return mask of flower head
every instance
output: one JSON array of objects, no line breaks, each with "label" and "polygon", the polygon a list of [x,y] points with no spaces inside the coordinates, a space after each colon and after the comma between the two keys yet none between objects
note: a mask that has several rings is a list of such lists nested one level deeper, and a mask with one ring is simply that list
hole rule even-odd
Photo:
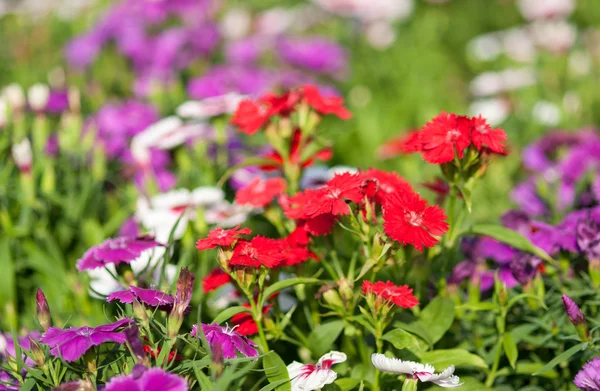
[{"label": "flower head", "polygon": [[323,388],[325,385],[333,383],[337,377],[337,373],[330,369],[335,364],[345,362],[347,358],[346,354],[338,351],[331,351],[320,358],[316,364],[303,364],[295,361],[287,366],[289,377],[291,379],[292,391],[311,391]]},{"label": "flower head", "polygon": [[600,391],[600,357],[599,357],[587,362],[584,366],[577,374],[574,379],[574,384],[579,388],[586,391]]},{"label": "flower head", "polygon": [[152,307],[157,307],[163,311],[170,312],[173,308],[174,296],[158,290],[140,288],[135,286],[131,286],[128,290],[113,292],[107,298],[107,302],[119,301],[121,303],[131,304],[134,300],[138,300],[142,304]]},{"label": "flower head", "polygon": [[[247,338],[241,335],[233,329],[226,327],[219,326],[218,324],[200,324],[212,351],[218,345],[222,353],[224,358],[236,358],[236,350],[246,357],[254,357],[258,356],[258,352],[256,349],[256,344]],[[194,325],[190,335],[197,336],[198,330],[198,325]]]},{"label": "flower head", "polygon": [[213,248],[220,247],[228,247],[232,245],[238,240],[240,235],[248,235],[253,232],[248,228],[244,228],[240,229],[238,224],[238,226],[230,229],[225,229],[218,227],[210,231],[207,238],[203,239],[199,239],[196,244],[196,248],[201,251]]},{"label": "flower head", "polygon": [[428,206],[426,201],[420,197],[417,193],[411,192],[390,194],[387,198],[383,208],[384,229],[387,235],[391,238],[405,244],[412,244],[417,250],[422,251],[423,246],[427,247],[431,247],[436,244],[438,240],[436,237],[442,235],[448,231],[448,224],[444,221],[447,218],[443,210],[436,206]]},{"label": "flower head", "polygon": [[350,119],[352,115],[344,106],[344,101],[341,97],[330,96],[326,97],[321,95],[317,87],[310,85],[305,85],[302,89],[302,94],[308,105],[321,114],[332,114],[344,120]]},{"label": "flower head", "polygon": [[225,273],[221,268],[215,268],[206,276],[202,279],[202,283],[203,293],[205,294],[209,292],[213,291],[222,286],[231,282],[231,278],[229,274]]},{"label": "flower head", "polygon": [[422,382],[431,382],[443,388],[453,388],[461,385],[459,377],[454,375],[455,366],[450,366],[440,373],[435,373],[435,368],[429,364],[424,364],[408,361],[404,361],[397,358],[389,358],[382,354],[375,354],[371,356],[372,363],[375,368],[383,372],[387,372],[397,374],[404,374]]},{"label": "flower head", "polygon": [[385,282],[379,281],[375,283],[365,280],[363,281],[362,290],[363,294],[373,294],[382,298],[394,304],[404,308],[411,308],[419,304],[418,300],[412,293],[413,290],[406,285],[398,286],[389,281]]},{"label": "flower head", "polygon": [[507,137],[504,130],[497,128],[493,129],[482,116],[472,118],[471,123],[472,126],[471,137],[473,143],[478,150],[482,149],[485,144],[491,151],[497,153],[504,153],[504,147],[503,143]]},{"label": "flower head", "polygon": [[276,197],[284,192],[286,187],[285,179],[279,178],[274,178],[268,179],[255,178],[248,185],[237,192],[235,198],[236,203],[243,205],[250,205],[256,207],[263,207],[267,205]]},{"label": "flower head", "polygon": [[36,295],[36,312],[37,318],[44,331],[45,331],[50,327],[51,323],[50,311],[48,303],[46,298],[42,290],[38,288]]},{"label": "flower head", "polygon": [[101,245],[94,246],[87,251],[82,258],[77,261],[77,269],[80,271],[98,268],[112,263],[117,264],[122,262],[129,263],[137,258],[145,251],[161,245],[160,243],[156,242],[152,236],[142,236],[138,237],[120,237],[113,239],[107,239]]},{"label": "flower head", "polygon": [[600,259],[600,228],[593,219],[590,218],[579,221],[576,227],[576,239],[578,248],[586,257],[589,261]]},{"label": "flower head", "polygon": [[122,344],[126,342],[126,334],[122,331],[134,321],[128,318],[124,318],[114,323],[93,328],[88,326],[80,327],[74,327],[67,329],[62,329],[54,327],[50,327],[39,340],[51,348],[50,353],[57,357],[61,357],[66,361],[75,361],[84,355],[91,347],[100,345],[107,342],[112,342]]},{"label": "flower head", "polygon": [[258,236],[249,241],[238,241],[235,246],[232,257],[229,261],[230,265],[242,266],[259,268],[262,266],[269,268],[273,268],[279,266],[281,262],[285,259],[284,252],[286,245],[285,241],[280,239],[272,239]]},{"label": "flower head", "polygon": [[469,118],[448,113],[442,112],[424,126],[420,133],[421,148],[424,160],[433,164],[440,164],[452,161],[456,153],[462,159],[464,149],[470,144],[470,138],[471,122]]},{"label": "flower head", "polygon": [[119,376],[112,379],[106,384],[104,391],[144,391],[148,390],[175,391],[188,391],[189,388],[185,380],[177,375],[171,374],[160,368],[151,368],[142,372],[141,376],[137,377],[134,374],[126,376]]}]

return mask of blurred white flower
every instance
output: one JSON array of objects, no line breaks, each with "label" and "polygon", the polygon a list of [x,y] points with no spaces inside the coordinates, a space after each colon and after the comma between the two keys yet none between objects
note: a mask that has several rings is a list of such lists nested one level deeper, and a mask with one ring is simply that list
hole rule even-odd
[{"label": "blurred white flower", "polygon": [[503,89],[506,91],[527,87],[536,84],[536,77],[533,69],[529,68],[510,68],[505,70],[501,72],[503,83]]},{"label": "blurred white flower", "polygon": [[218,226],[225,228],[230,228],[239,225],[246,221],[250,213],[256,210],[251,207],[238,205],[238,204],[223,201],[208,208],[204,211],[204,215],[205,221],[209,224],[215,224]]},{"label": "blurred white flower", "polygon": [[252,20],[250,13],[246,9],[240,8],[230,8],[222,18],[220,24],[220,31],[225,38],[231,40],[236,40],[244,37],[249,33]]},{"label": "blurred white flower", "polygon": [[510,105],[507,100],[500,98],[489,98],[487,99],[482,99],[474,101],[470,106],[469,113],[472,116],[483,116],[491,126],[498,126],[505,120],[510,113]]},{"label": "blurred white flower", "polygon": [[566,17],[574,11],[576,5],[575,0],[519,0],[518,5],[522,15],[529,20],[545,19]]},{"label": "blurred white flower", "polygon": [[470,84],[470,89],[471,93],[475,96],[485,96],[494,95],[499,93],[503,91],[503,79],[501,74],[496,72],[488,71],[490,72],[485,72],[479,75],[472,80]]},{"label": "blurred white flower", "polygon": [[184,118],[205,119],[223,114],[233,113],[237,108],[238,105],[246,96],[235,93],[229,93],[223,95],[204,99],[200,101],[188,101],[179,106],[176,110],[178,116]]},{"label": "blurred white flower", "polygon": [[2,94],[8,104],[13,111],[17,111],[21,110],[26,106],[26,100],[25,95],[23,89],[19,84],[14,83],[7,86],[3,89]]},{"label": "blurred white flower", "polygon": [[430,382],[444,388],[452,388],[461,386],[459,377],[454,375],[455,368],[453,364],[440,373],[435,373],[435,368],[429,364],[424,364],[408,361],[404,361],[397,358],[389,358],[382,354],[375,353],[371,356],[371,360],[374,367],[382,372],[407,375],[417,379],[422,382]]},{"label": "blurred white flower", "polygon": [[563,100],[563,106],[565,111],[572,114],[579,112],[581,108],[581,100],[577,93],[573,91],[569,91],[564,95]]},{"label": "blurred white flower", "polygon": [[295,16],[293,10],[280,7],[274,7],[262,12],[256,17],[255,28],[258,35],[273,37],[280,35],[290,29],[294,23]]},{"label": "blurred white flower", "polygon": [[539,123],[548,126],[555,126],[559,124],[561,117],[561,111],[559,107],[555,104],[551,102],[547,101],[538,101],[534,106],[532,111],[532,115],[535,120]]},{"label": "blurred white flower", "polygon": [[393,44],[396,39],[396,33],[393,27],[389,22],[385,21],[377,21],[369,24],[366,28],[366,34],[367,40],[371,46],[377,49],[383,50],[389,47]]},{"label": "blurred white flower", "polygon": [[331,179],[337,174],[348,173],[357,173],[358,171],[357,167],[343,166],[336,166],[329,168],[323,165],[314,165],[305,169],[300,182],[301,189],[312,189],[322,187]]},{"label": "blurred white flower", "polygon": [[0,333],[0,355],[5,355],[6,350],[7,346],[7,341],[3,334]]},{"label": "blurred white flower", "polygon": [[8,115],[8,104],[5,99],[1,96],[0,97],[0,128],[2,128],[6,123]]},{"label": "blurred white flower", "polygon": [[332,13],[347,17],[353,17],[367,23],[379,20],[390,21],[403,20],[409,17],[413,12],[414,8],[414,4],[413,0],[312,0],[326,10]]},{"label": "blurred white flower", "polygon": [[42,111],[46,106],[48,102],[50,95],[50,90],[48,86],[41,83],[37,83],[30,87],[27,94],[29,106],[35,111]]},{"label": "blurred white flower", "polygon": [[21,172],[25,173],[30,172],[32,165],[32,152],[31,145],[29,139],[25,138],[20,142],[13,144],[11,150],[13,158],[17,166]]},{"label": "blurred white flower", "polygon": [[554,53],[559,53],[567,51],[573,46],[577,36],[577,31],[574,25],[562,20],[560,21],[538,21],[533,23],[531,27],[532,35],[536,44],[540,47]]},{"label": "blurred white flower", "polygon": [[467,49],[472,56],[479,61],[492,61],[502,54],[502,43],[498,34],[490,33],[476,37],[469,42]]},{"label": "blurred white flower", "polygon": [[527,29],[523,28],[515,28],[504,31],[502,35],[503,37],[503,47],[506,55],[516,61],[529,63],[535,59],[537,52],[531,35]]},{"label": "blurred white flower", "polygon": [[331,351],[320,358],[317,364],[303,364],[295,361],[287,366],[288,373],[291,380],[291,391],[309,391],[318,390],[329,384],[333,383],[337,377],[337,373],[331,370],[332,365],[344,362],[348,359],[345,353],[336,351]]},{"label": "blurred white flower", "polygon": [[568,67],[571,74],[577,76],[583,76],[587,75],[591,72],[592,64],[592,60],[590,56],[587,52],[583,51],[574,51],[569,57]]}]

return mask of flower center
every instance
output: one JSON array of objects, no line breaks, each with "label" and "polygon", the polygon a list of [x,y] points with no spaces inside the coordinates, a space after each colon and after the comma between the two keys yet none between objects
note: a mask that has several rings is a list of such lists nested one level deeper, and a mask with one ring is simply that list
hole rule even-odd
[{"label": "flower center", "polygon": [[405,218],[407,222],[411,225],[416,226],[421,226],[422,222],[422,214],[419,214],[413,211],[409,211],[411,212],[405,212]]},{"label": "flower center", "polygon": [[88,327],[89,326],[86,326],[77,331],[77,335],[83,336],[86,337],[90,337],[92,333],[93,330]]},{"label": "flower center", "polygon": [[477,131],[481,134],[487,134],[489,132],[487,127],[483,125],[481,125],[477,127]]},{"label": "flower center", "polygon": [[459,131],[456,129],[452,129],[447,132],[446,139],[447,142],[453,142],[457,140],[461,135],[460,131]]},{"label": "flower center", "polygon": [[330,189],[327,194],[326,197],[330,199],[335,199],[339,198],[341,194],[341,190],[337,189]]},{"label": "flower center", "polygon": [[108,244],[109,249],[113,250],[116,249],[123,249],[127,247],[125,240],[125,238],[118,238],[109,241]]}]

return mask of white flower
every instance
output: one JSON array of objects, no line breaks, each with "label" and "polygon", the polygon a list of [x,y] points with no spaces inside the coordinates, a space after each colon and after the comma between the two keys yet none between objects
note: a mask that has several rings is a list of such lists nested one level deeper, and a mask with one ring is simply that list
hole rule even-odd
[{"label": "white flower", "polygon": [[548,126],[556,126],[560,122],[561,116],[561,111],[559,107],[555,104],[551,102],[547,101],[538,101],[534,106],[532,111],[532,115],[535,120],[541,124]]},{"label": "white flower", "polygon": [[506,99],[500,98],[489,98],[487,99],[481,99],[473,102],[470,106],[469,111],[471,116],[476,116],[480,115],[485,118],[491,126],[496,126],[501,124],[507,117],[510,113],[510,104]]},{"label": "white flower", "polygon": [[7,347],[7,341],[3,334],[0,333],[0,354],[3,355],[4,355]]},{"label": "white flower", "polygon": [[577,37],[577,31],[575,26],[565,21],[538,21],[533,24],[531,29],[533,37],[537,45],[551,52],[558,53],[564,52],[570,49],[573,45]]},{"label": "white flower", "polygon": [[204,213],[205,221],[209,224],[215,224],[221,227],[226,228],[234,227],[246,221],[250,212],[254,211],[254,208],[247,206],[243,206],[233,203],[233,204],[226,201],[222,201],[206,209]]},{"label": "white flower", "polygon": [[396,32],[393,26],[387,21],[378,21],[369,24],[366,29],[366,36],[368,41],[371,46],[377,49],[382,50],[389,48],[396,40]]},{"label": "white flower", "polygon": [[467,48],[470,54],[479,61],[491,61],[497,58],[502,52],[502,44],[498,34],[492,33],[476,37],[470,41]]},{"label": "white flower", "polygon": [[235,93],[229,93],[223,95],[207,98],[200,101],[189,101],[185,102],[176,109],[177,115],[183,118],[205,119],[223,114],[232,113],[236,110],[238,105],[246,96]]},{"label": "white flower", "polygon": [[414,4],[413,0],[347,0],[343,1],[335,0],[313,0],[320,6],[330,12],[344,16],[350,17],[354,17],[364,22],[372,22],[377,20],[394,21],[407,19],[412,13],[414,9]]},{"label": "white flower", "polygon": [[337,377],[337,373],[330,369],[332,365],[346,361],[347,357],[345,353],[335,351],[331,351],[321,357],[316,365],[308,364],[303,364],[298,362],[294,362],[287,366],[288,373],[291,380],[292,391],[309,391],[321,389],[325,385],[333,383]]},{"label": "white flower", "polygon": [[3,89],[2,93],[7,102],[12,109],[13,110],[20,110],[24,107],[26,102],[25,99],[25,95],[23,89],[19,84],[14,83],[9,85]]},{"label": "white flower", "polygon": [[529,20],[565,17],[573,12],[575,8],[575,0],[519,0],[518,4],[521,12],[524,17]]},{"label": "white flower", "polygon": [[11,149],[13,158],[20,171],[25,172],[30,171],[32,164],[32,154],[31,145],[29,139],[25,138],[20,142],[12,145]]},{"label": "white flower", "polygon": [[0,128],[2,127],[6,124],[8,112],[8,105],[5,99],[0,96]]},{"label": "white flower", "polygon": [[220,31],[226,39],[233,40],[240,39],[247,35],[251,27],[252,19],[250,13],[246,9],[240,8],[232,8],[222,17],[220,25]]},{"label": "white flower", "polygon": [[293,10],[279,7],[273,7],[259,14],[256,18],[255,26],[256,32],[259,35],[274,37],[286,32],[289,28],[293,26],[295,17]]},{"label": "white flower", "polygon": [[50,90],[48,86],[44,84],[38,83],[30,87],[27,94],[28,96],[28,102],[31,107],[34,111],[42,111],[46,106],[48,102],[50,95]]},{"label": "white flower", "polygon": [[429,364],[424,364],[408,361],[404,361],[397,358],[389,358],[382,354],[372,354],[371,360],[374,367],[382,372],[387,372],[397,374],[404,374],[420,380],[422,382],[431,382],[443,388],[450,388],[457,387],[461,385],[459,377],[454,375],[454,365],[450,366],[440,373],[435,373],[435,368]]},{"label": "white flower", "polygon": [[503,35],[503,44],[504,50],[507,56],[517,61],[529,63],[535,59],[537,52],[531,35],[527,29],[523,28],[514,28],[505,31]]}]

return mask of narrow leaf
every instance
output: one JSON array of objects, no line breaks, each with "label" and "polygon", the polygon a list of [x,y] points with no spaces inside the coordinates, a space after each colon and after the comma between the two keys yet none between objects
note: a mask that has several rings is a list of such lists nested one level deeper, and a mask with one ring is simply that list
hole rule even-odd
[{"label": "narrow leaf", "polygon": [[586,349],[589,343],[585,342],[576,345],[565,351],[561,354],[556,357],[539,370],[532,374],[535,376],[548,371],[553,368],[557,365],[567,360],[578,352]]}]

